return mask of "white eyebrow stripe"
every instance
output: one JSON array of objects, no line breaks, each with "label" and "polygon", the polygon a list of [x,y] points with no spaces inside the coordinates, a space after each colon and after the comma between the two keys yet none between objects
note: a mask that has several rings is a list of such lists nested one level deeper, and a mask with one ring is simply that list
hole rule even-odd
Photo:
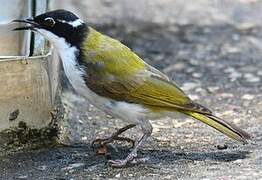
[{"label": "white eyebrow stripe", "polygon": [[60,22],[69,24],[73,26],[73,27],[77,27],[83,24],[84,22],[80,19],[78,19],[74,21],[70,21],[68,22],[64,20],[57,20]]}]

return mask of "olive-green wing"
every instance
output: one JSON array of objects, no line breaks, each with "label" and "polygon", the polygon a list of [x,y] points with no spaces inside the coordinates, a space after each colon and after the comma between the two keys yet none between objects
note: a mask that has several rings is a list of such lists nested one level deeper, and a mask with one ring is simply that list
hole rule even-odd
[{"label": "olive-green wing", "polygon": [[123,76],[119,77],[114,74],[105,73],[101,73],[95,69],[95,71],[90,69],[89,74],[93,74],[85,77],[86,83],[88,87],[98,94],[102,96],[107,97],[119,101],[124,101],[132,103],[144,104],[143,105],[156,110],[171,110],[171,111],[176,109],[181,110],[188,110],[194,112],[198,112],[206,114],[212,114],[209,110],[198,104],[191,101],[189,97],[187,97],[183,91],[173,83],[164,77],[162,77],[158,74],[144,70],[144,73],[138,72],[134,75]]},{"label": "olive-green wing", "polygon": [[90,27],[88,37],[82,47],[86,54],[83,54],[82,62],[85,66],[86,74],[85,79],[87,86],[99,95],[119,101],[126,101],[126,102],[142,104],[153,109],[162,110],[169,110],[176,109],[194,111],[192,112],[210,113],[210,111],[202,106],[192,102],[176,84],[172,82],[162,73],[153,67],[147,64],[127,47],[116,40],[101,34]]}]

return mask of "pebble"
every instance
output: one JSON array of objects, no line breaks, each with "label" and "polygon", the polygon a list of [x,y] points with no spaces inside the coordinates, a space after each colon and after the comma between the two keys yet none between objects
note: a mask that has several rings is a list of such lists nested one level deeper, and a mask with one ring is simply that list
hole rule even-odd
[{"label": "pebble", "polygon": [[115,175],[116,178],[120,178],[121,174],[120,173],[118,174]]},{"label": "pebble", "polygon": [[223,145],[218,145],[215,147],[219,150],[223,150],[228,148],[229,147],[225,144]]},{"label": "pebble", "polygon": [[262,71],[259,71],[258,70],[257,75],[262,76]]},{"label": "pebble", "polygon": [[87,139],[87,137],[85,136],[81,138],[81,140],[86,141]]},{"label": "pebble", "polygon": [[222,93],[218,96],[225,98],[235,97],[232,95],[234,94],[229,93]]},{"label": "pebble", "polygon": [[184,83],[182,87],[182,89],[186,91],[191,90],[199,86],[198,85],[197,83],[190,82],[186,82],[188,83]]},{"label": "pebble", "polygon": [[236,47],[232,46],[228,44],[225,44],[223,48],[224,52],[229,53],[236,53],[240,52],[240,49]]},{"label": "pebble", "polygon": [[27,179],[29,177],[27,176],[20,176],[16,178],[20,179]]},{"label": "pebble", "polygon": [[83,164],[85,163],[73,163],[75,164],[71,164],[68,166],[61,169],[64,170],[71,170],[75,168],[77,168],[85,165]]},{"label": "pebble", "polygon": [[229,74],[229,77],[231,81],[234,81],[239,78],[242,77],[242,74],[236,71],[235,68],[231,67],[229,67],[225,69],[224,72]]},{"label": "pebble", "polygon": [[238,72],[235,71],[235,72],[230,73],[229,77],[231,81],[234,81],[239,78],[242,77],[242,74]]},{"label": "pebble", "polygon": [[168,73],[174,71],[178,71],[182,70],[186,68],[186,64],[184,63],[176,63],[178,64],[171,65],[163,70],[164,73]]},{"label": "pebble", "polygon": [[238,159],[238,160],[233,161],[233,163],[238,164],[240,164],[244,161],[242,159]]},{"label": "pebble", "polygon": [[248,114],[252,114],[252,110],[248,110],[247,112]]},{"label": "pebble", "polygon": [[233,67],[229,67],[225,69],[224,72],[227,73],[232,73],[236,71]]},{"label": "pebble", "polygon": [[191,62],[189,63],[195,66],[199,64],[199,60],[193,59],[192,59],[188,62]]},{"label": "pebble", "polygon": [[185,70],[187,73],[191,73],[194,72],[195,69],[193,68],[188,68]]},{"label": "pebble", "polygon": [[254,95],[248,94],[246,94],[242,96],[242,99],[246,100],[250,100],[254,99]]},{"label": "pebble", "polygon": [[255,25],[257,24],[255,24],[251,22],[246,22],[242,23],[238,25],[237,24],[237,29],[242,30],[242,31],[245,30],[249,30],[257,26]]},{"label": "pebble", "polygon": [[255,75],[250,73],[246,73],[245,75],[244,73],[244,79],[245,77],[246,81],[251,82],[259,82],[260,80],[260,78]]},{"label": "pebble", "polygon": [[219,89],[219,87],[217,86],[209,86],[211,87],[207,87],[207,90],[211,93],[217,92]]},{"label": "pebble", "polygon": [[193,94],[195,95],[190,95],[190,98],[194,101],[201,99],[198,97],[200,96]]},{"label": "pebble", "polygon": [[48,166],[44,165],[39,167],[36,169],[43,171],[44,171],[48,168],[46,167]]},{"label": "pebble", "polygon": [[196,72],[192,74],[193,77],[198,78],[202,77],[202,74],[200,73],[196,73]]},{"label": "pebble", "polygon": [[238,41],[240,39],[240,35],[235,33],[235,34],[232,35],[232,39],[236,41]]}]

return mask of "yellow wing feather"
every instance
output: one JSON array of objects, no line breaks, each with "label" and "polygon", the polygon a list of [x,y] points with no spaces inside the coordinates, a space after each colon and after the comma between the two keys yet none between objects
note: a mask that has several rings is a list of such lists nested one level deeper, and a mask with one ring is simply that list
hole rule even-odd
[{"label": "yellow wing feather", "polygon": [[[91,64],[93,67],[86,71],[92,71],[91,76],[86,78],[87,84],[91,89],[102,96],[108,97],[116,100],[142,104],[155,110],[167,110],[175,108],[205,113],[209,113],[211,112],[204,107],[192,102],[176,84],[168,80],[166,76],[156,69],[147,64],[127,47],[118,41],[100,33],[89,27],[89,33],[82,47],[86,53],[84,56],[86,63]],[[99,62],[98,66],[95,65]]]}]

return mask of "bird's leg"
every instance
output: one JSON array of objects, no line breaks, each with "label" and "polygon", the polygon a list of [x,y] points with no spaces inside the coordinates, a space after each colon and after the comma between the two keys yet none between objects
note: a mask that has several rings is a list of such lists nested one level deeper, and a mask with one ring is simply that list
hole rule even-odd
[{"label": "bird's leg", "polygon": [[135,124],[131,124],[129,125],[128,125],[120,129],[113,134],[109,137],[104,139],[97,139],[92,142],[92,146],[93,148],[95,144],[100,144],[98,145],[104,146],[109,143],[113,142],[115,140],[122,141],[126,141],[132,143],[132,148],[134,145],[134,140],[133,140],[129,138],[124,137],[120,137],[118,136],[127,130],[136,126]]},{"label": "bird's leg", "polygon": [[113,167],[123,167],[127,165],[129,163],[137,163],[145,160],[144,158],[142,159],[136,159],[137,155],[138,148],[141,146],[152,133],[152,128],[153,130],[151,123],[147,121],[148,122],[143,122],[142,126],[143,135],[137,142],[134,148],[131,152],[125,159],[121,160],[111,160],[108,162],[112,164],[110,165]]}]

